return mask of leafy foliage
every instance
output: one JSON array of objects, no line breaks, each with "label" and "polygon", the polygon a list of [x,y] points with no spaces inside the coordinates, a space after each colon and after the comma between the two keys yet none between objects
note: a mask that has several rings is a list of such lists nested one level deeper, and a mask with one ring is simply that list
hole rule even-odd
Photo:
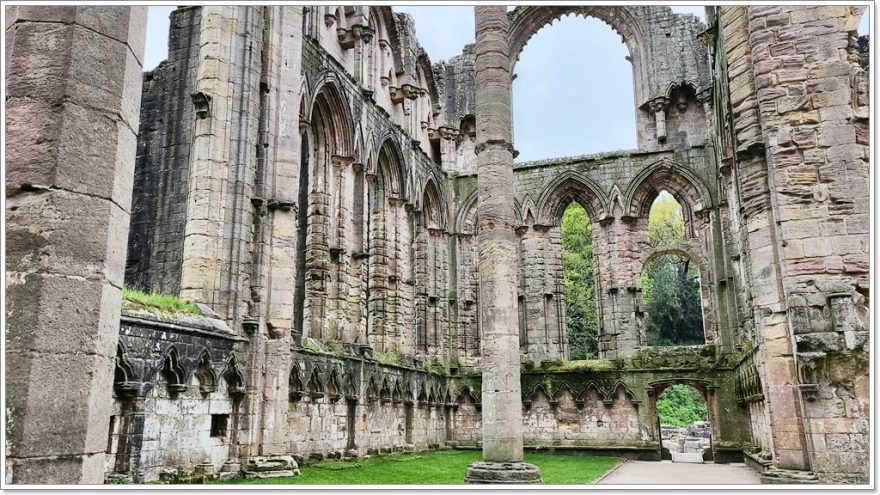
[{"label": "leafy foliage", "polygon": [[574,360],[592,359],[598,355],[596,298],[592,261],[592,241],[591,222],[584,208],[576,203],[571,203],[564,212],[561,225],[562,257],[566,306],[566,324],[568,331],[570,358]]},{"label": "leafy foliage", "polygon": [[[642,290],[646,313],[645,319],[647,344],[651,346],[694,345],[704,343],[699,274],[697,268],[688,260],[675,255],[663,255],[651,261],[645,268],[642,274]],[[670,194],[661,193],[651,208],[648,225],[650,241],[656,245],[672,245],[684,242],[684,225],[681,207]]]},{"label": "leafy foliage", "polygon": [[649,214],[648,224],[649,238],[651,243],[658,246],[663,245],[671,245],[684,242],[685,237],[685,233],[682,208],[672,195],[663,190],[657,197],[651,207]]},{"label": "leafy foliage", "polygon": [[682,427],[690,427],[695,421],[708,421],[708,412],[706,403],[700,394],[692,387],[685,385],[672,385],[662,393],[657,402],[657,410],[661,424]]},{"label": "leafy foliage", "polygon": [[381,364],[388,365],[398,365],[402,364],[400,351],[396,348],[390,348],[384,352],[378,351],[373,353],[373,359]]}]

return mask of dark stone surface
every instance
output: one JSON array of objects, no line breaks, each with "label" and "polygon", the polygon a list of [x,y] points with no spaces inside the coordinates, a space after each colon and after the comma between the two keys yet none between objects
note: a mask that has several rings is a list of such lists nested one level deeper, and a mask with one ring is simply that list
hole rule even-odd
[{"label": "dark stone surface", "polygon": [[179,288],[189,184],[189,166],[192,137],[193,104],[190,96],[194,89],[198,56],[201,15],[198,7],[183,7],[172,12],[169,39],[169,57],[153,70],[144,73],[138,142],[125,278],[126,286],[149,292],[177,294]]}]

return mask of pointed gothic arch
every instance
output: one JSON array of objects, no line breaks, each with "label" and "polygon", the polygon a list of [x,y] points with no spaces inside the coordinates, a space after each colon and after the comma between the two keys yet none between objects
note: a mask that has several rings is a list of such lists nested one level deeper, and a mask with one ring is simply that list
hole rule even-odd
[{"label": "pointed gothic arch", "polygon": [[425,224],[428,229],[444,229],[446,225],[446,218],[444,204],[440,191],[435,180],[432,176],[427,181],[423,189],[422,200],[422,209],[424,216]]},{"label": "pointed gothic arch", "polygon": [[693,219],[693,215],[711,207],[714,203],[708,188],[696,174],[688,168],[668,160],[660,160],[646,167],[637,174],[627,186],[623,205],[624,215],[636,218],[646,218],[653,202],[662,190],[667,190],[682,207],[686,222]]},{"label": "pointed gothic arch", "polygon": [[545,188],[538,203],[539,218],[535,220],[546,225],[559,225],[566,207],[572,202],[578,202],[586,211],[592,222],[598,222],[604,220],[608,214],[608,200],[601,187],[592,179],[574,172],[566,172],[561,174],[549,184]]},{"label": "pointed gothic arch", "polygon": [[377,174],[381,182],[387,198],[406,199],[406,184],[408,176],[402,156],[402,152],[392,138],[388,137],[381,141],[379,146],[375,154],[377,158],[376,163]]}]

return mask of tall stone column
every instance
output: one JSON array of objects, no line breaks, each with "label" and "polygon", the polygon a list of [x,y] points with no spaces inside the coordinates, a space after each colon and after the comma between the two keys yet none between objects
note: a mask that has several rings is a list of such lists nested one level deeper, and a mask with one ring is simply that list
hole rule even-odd
[{"label": "tall stone column", "polygon": [[469,465],[465,483],[523,483],[536,484],[542,481],[537,467],[523,462],[522,416],[517,297],[517,244],[513,194],[513,182],[511,130],[511,87],[507,12],[504,6],[475,6],[476,42],[476,110],[478,177],[478,232],[481,312],[480,316],[483,331],[482,392],[483,460]]},{"label": "tall stone column", "polygon": [[254,310],[261,321],[257,331],[251,335],[249,393],[242,419],[242,447],[236,456],[230,453],[230,462],[245,462],[248,457],[259,455],[279,455],[287,453],[289,375],[291,368],[291,330],[293,326],[293,283],[296,277],[296,243],[297,213],[290,205],[296,205],[299,179],[301,136],[299,132],[299,96],[302,74],[302,6],[266,6],[257,8],[262,10],[264,25],[263,35],[265,55],[261,70],[265,89],[262,96],[260,120],[263,124],[259,138],[264,154],[257,181],[257,195],[268,202],[260,236],[263,241],[262,251],[254,261],[260,277],[253,277],[251,284],[262,294]]},{"label": "tall stone column", "polygon": [[103,484],[105,453],[112,402],[113,362],[117,345],[138,124],[147,8],[143,7],[83,6],[18,6],[6,8],[6,165],[6,285],[6,482],[14,484]]}]

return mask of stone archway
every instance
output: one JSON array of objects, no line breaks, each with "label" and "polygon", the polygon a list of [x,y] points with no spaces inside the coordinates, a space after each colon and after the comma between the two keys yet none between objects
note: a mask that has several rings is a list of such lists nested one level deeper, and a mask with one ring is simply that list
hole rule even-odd
[{"label": "stone archway", "polygon": [[[719,336],[717,328],[717,320],[714,294],[711,285],[711,271],[708,259],[696,252],[689,244],[663,246],[644,252],[640,259],[634,260],[640,273],[645,272],[653,261],[663,256],[675,256],[693,264],[696,268],[699,275],[699,287],[700,305],[702,313],[702,327],[705,344],[709,345],[717,343]],[[636,317],[642,320],[641,326],[643,334],[646,322],[645,313],[641,313]],[[647,340],[643,340],[641,345],[648,345]]]},{"label": "stone archway", "polygon": [[633,64],[634,84],[636,106],[641,106],[648,98],[648,68],[650,56],[644,42],[643,27],[640,13],[636,12],[637,7],[623,6],[520,6],[509,13],[510,65],[512,74],[522,51],[532,36],[545,26],[566,15],[571,14],[587,17],[593,17],[606,23],[620,35],[630,52],[630,60]]},{"label": "stone archway", "polygon": [[[653,418],[653,437],[658,441],[661,451],[661,459],[676,461],[670,450],[664,446],[663,438],[664,434],[660,414],[658,410],[658,403],[663,395],[672,386],[686,386],[696,391],[705,403],[707,410],[708,436],[709,434],[708,450],[700,453],[701,458],[696,458],[692,455],[684,455],[677,460],[685,462],[701,462],[710,460],[714,463],[714,441],[717,436],[717,431],[714,394],[715,385],[705,380],[689,378],[669,378],[648,383],[649,399],[649,417]],[[685,454],[696,454],[693,452],[681,452]]]}]

